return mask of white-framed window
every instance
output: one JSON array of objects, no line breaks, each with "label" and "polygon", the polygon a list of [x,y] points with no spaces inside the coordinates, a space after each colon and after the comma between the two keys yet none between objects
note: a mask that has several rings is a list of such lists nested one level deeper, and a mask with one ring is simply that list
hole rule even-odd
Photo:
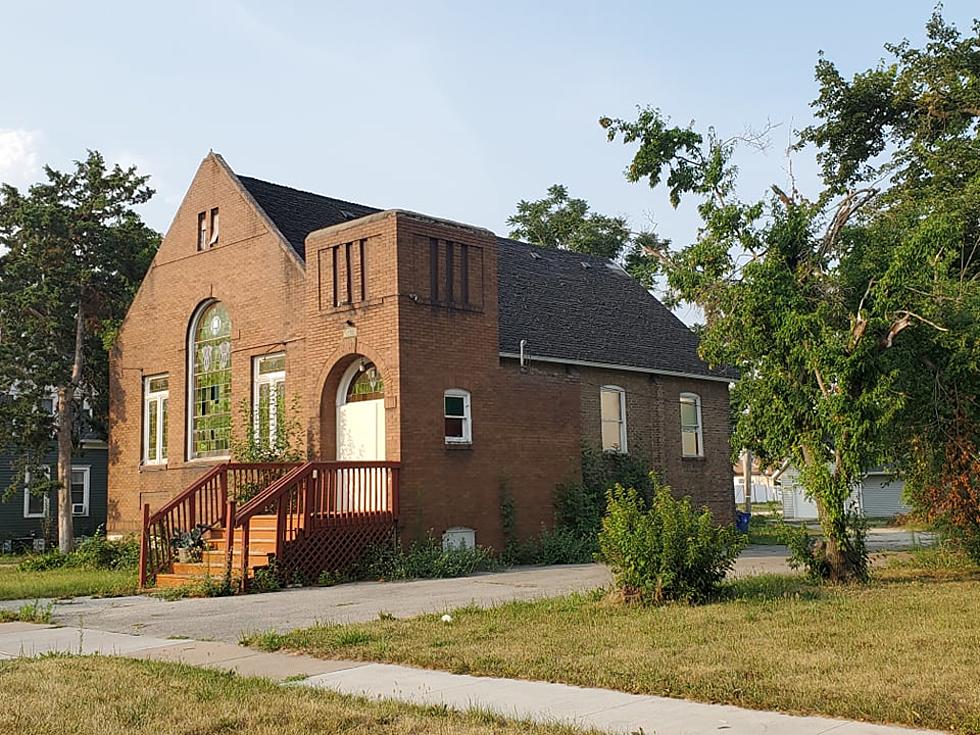
[{"label": "white-framed window", "polygon": [[253,358],[253,418],[255,437],[258,443],[263,446],[273,446],[278,438],[278,433],[285,415],[285,353],[277,353]]},{"label": "white-framed window", "polygon": [[702,457],[704,453],[701,408],[701,400],[699,395],[692,393],[680,393],[681,442],[682,456],[687,457]]},{"label": "white-framed window", "polygon": [[166,464],[168,455],[167,442],[169,387],[169,376],[165,374],[147,377],[144,380],[143,450],[143,464]]},{"label": "white-framed window", "polygon": [[605,385],[600,388],[600,411],[602,450],[620,453],[627,453],[626,392],[622,387],[611,385]]},{"label": "white-framed window", "polygon": [[75,516],[89,516],[90,489],[90,466],[73,466],[71,472],[71,494],[72,514]]},{"label": "white-framed window", "polygon": [[[24,505],[23,514],[24,518],[44,518],[49,516],[50,510],[50,492],[46,492],[42,494],[31,493],[30,488],[31,477],[29,471],[25,476],[24,499]],[[42,465],[41,469],[49,480],[51,475],[51,470],[50,466]]]},{"label": "white-framed window", "polygon": [[468,391],[460,389],[449,389],[444,392],[444,435],[446,444],[472,444],[471,397]]}]

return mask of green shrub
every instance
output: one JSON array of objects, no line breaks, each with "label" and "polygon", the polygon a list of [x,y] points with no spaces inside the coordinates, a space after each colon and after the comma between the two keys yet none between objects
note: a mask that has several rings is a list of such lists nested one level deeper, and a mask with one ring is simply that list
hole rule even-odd
[{"label": "green shrub", "polygon": [[41,554],[28,556],[19,565],[20,571],[42,571],[64,567],[80,568],[94,570],[117,570],[136,569],[139,562],[139,540],[132,536],[117,540],[107,540],[104,529],[99,528],[94,535],[81,539],[74,550],[64,555],[56,549]]},{"label": "green shrub", "polygon": [[666,485],[659,485],[651,478],[654,487],[653,498],[648,510],[639,491],[618,485],[607,493],[607,510],[599,537],[600,554],[612,570],[616,587],[624,600],[653,604],[674,600],[700,604],[718,595],[721,583],[745,544],[745,537],[731,528],[716,525],[709,510],[695,511],[688,498],[675,499]]},{"label": "green shrub", "polygon": [[592,534],[582,534],[567,528],[557,527],[553,529],[543,529],[538,537],[513,547],[503,559],[509,564],[533,564],[548,565],[589,563],[593,561],[598,550],[596,536]]},{"label": "green shrub", "polygon": [[492,571],[500,568],[500,563],[489,550],[478,546],[474,548],[454,547],[444,549],[441,542],[429,535],[426,539],[414,541],[406,550],[397,544],[385,544],[372,547],[365,556],[364,567],[362,576],[375,579],[396,580],[423,578],[448,578],[464,576],[481,571]]},{"label": "green shrub", "polygon": [[600,529],[607,504],[606,494],[609,489],[617,485],[635,488],[645,503],[650,501],[655,490],[649,463],[633,455],[601,451],[586,447],[582,453],[582,482],[558,486],[555,500],[556,526],[581,536],[595,538]]}]

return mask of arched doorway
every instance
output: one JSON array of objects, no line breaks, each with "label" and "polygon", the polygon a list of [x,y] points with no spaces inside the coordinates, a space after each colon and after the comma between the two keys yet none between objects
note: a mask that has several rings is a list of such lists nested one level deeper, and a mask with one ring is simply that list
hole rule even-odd
[{"label": "arched doorway", "polygon": [[386,457],[385,433],[384,383],[380,373],[372,362],[362,358],[354,361],[343,376],[338,387],[336,406],[336,460],[341,461],[383,461]]}]

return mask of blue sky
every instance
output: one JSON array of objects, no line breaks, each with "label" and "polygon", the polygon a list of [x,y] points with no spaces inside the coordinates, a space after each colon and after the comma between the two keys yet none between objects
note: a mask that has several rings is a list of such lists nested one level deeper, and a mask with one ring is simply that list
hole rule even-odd
[{"label": "blue sky", "polygon": [[[551,183],[563,183],[603,213],[627,215],[635,227],[650,226],[681,244],[694,237],[698,220],[691,206],[672,211],[663,192],[627,183],[622,174],[630,153],[623,145],[607,143],[596,121],[602,115],[629,117],[637,104],[658,106],[676,122],[715,126],[724,137],[775,122],[770,150],[740,157],[742,191],[750,196],[787,179],[786,147],[793,131],[810,121],[809,101],[814,97],[813,67],[820,48],[847,73],[866,68],[883,55],[882,43],[907,37],[919,42],[932,2],[709,2],[693,3],[469,2],[277,3],[228,0],[154,3],[2,2],[0,31],[7,67],[0,99],[0,179],[23,185],[39,176],[41,163],[64,167],[90,147],[151,174],[158,195],[143,211],[151,225],[165,230],[201,158],[213,147],[240,173],[375,206],[406,208],[473,223],[506,235],[506,219],[520,198],[540,198]],[[815,186],[812,152],[795,155],[792,168],[804,193]],[[944,12],[965,31],[976,10],[975,2],[949,1]]]}]

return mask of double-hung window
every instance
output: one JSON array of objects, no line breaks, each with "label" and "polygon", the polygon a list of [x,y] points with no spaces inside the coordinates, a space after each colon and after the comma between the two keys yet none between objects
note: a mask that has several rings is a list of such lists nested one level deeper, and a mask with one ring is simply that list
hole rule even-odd
[{"label": "double-hung window", "polygon": [[626,398],[626,393],[624,389],[617,386],[607,385],[600,388],[600,398],[601,437],[603,450],[618,453],[627,453]]},{"label": "double-hung window", "polygon": [[[23,514],[24,518],[44,518],[49,516],[50,508],[50,491],[45,491],[44,494],[31,492],[31,476],[29,472],[25,475],[24,502]],[[51,476],[51,467],[43,464],[40,469],[48,480]]]},{"label": "double-hung window", "polygon": [[285,353],[278,353],[253,358],[253,417],[255,437],[260,446],[271,447],[276,444],[284,417],[285,407]]},{"label": "double-hung window", "polygon": [[148,465],[157,464],[165,464],[167,460],[167,434],[169,390],[169,379],[166,374],[144,378],[143,454],[143,462]]},{"label": "double-hung window", "polygon": [[470,392],[459,389],[451,389],[444,392],[444,435],[446,444],[472,444],[472,425]]},{"label": "double-hung window", "polygon": [[701,399],[696,393],[681,393],[680,398],[681,438],[682,457],[700,457],[704,456],[701,411]]},{"label": "double-hung window", "polygon": [[89,516],[90,487],[90,466],[73,466],[71,472],[71,494],[72,514],[75,516]]}]

